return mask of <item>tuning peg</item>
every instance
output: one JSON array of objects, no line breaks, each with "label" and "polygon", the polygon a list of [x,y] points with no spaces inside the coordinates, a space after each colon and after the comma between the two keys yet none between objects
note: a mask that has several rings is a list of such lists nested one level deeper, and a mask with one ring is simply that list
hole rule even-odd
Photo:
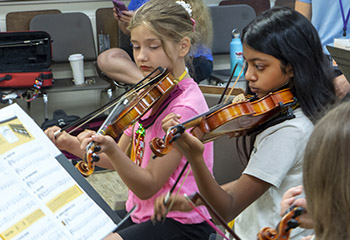
[{"label": "tuning peg", "polygon": [[97,162],[101,159],[100,158],[98,155],[94,154],[92,154],[92,162]]},{"label": "tuning peg", "polygon": [[101,149],[102,148],[98,145],[96,145],[93,149],[93,153],[99,152]]}]

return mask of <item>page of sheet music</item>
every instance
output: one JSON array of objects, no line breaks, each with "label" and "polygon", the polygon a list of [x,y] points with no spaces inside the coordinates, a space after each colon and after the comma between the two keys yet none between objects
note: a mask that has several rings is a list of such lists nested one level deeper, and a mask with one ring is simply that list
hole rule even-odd
[{"label": "page of sheet music", "polygon": [[101,239],[110,233],[116,226],[110,218],[84,191],[57,161],[55,157],[60,153],[42,131],[23,111],[17,104],[0,109],[0,176],[1,180],[0,185],[0,239],[6,240],[33,239],[89,239],[93,240]]}]

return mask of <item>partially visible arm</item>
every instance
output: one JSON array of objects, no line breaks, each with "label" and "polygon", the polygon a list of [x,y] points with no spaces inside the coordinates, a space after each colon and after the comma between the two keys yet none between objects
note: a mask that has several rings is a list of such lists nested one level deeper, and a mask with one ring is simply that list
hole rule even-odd
[{"label": "partially visible arm", "polygon": [[[200,193],[207,201],[225,221],[229,221],[236,217],[240,213],[253,202],[259,198],[263,193],[267,191],[271,184],[269,184],[249,175],[244,175],[239,179],[220,187],[213,177],[204,169],[201,170],[191,164]],[[154,214],[151,218],[160,221],[163,216],[164,217],[170,204],[172,205],[171,210],[174,211],[188,211],[192,210],[184,196],[172,194],[168,200],[167,207],[164,204],[165,195],[158,197],[155,202]],[[204,205],[204,204],[199,197],[195,202],[196,206]],[[209,211],[213,220],[217,223],[216,216]],[[204,170],[206,172],[199,172]]]},{"label": "partially visible arm", "polygon": [[307,18],[310,20],[311,20],[312,14],[312,5],[309,3],[302,2],[297,0],[295,3],[295,10],[302,14]]},{"label": "partially visible arm", "polygon": [[118,25],[120,29],[125,35],[129,35],[130,37],[130,33],[128,29],[127,29],[130,24],[132,18],[134,14],[134,12],[132,11],[124,11],[122,12],[123,14],[119,16],[118,17]]},{"label": "partially visible arm", "polygon": [[253,202],[259,198],[264,192],[266,192],[271,185],[257,178],[244,174],[237,180],[227,184],[221,187],[216,181],[208,169],[203,159],[202,150],[203,145],[197,138],[185,132],[180,139],[176,141],[176,145],[181,149],[190,163],[197,184],[200,192],[225,220],[229,221],[234,218]]},{"label": "partially visible arm", "polygon": [[333,81],[337,96],[337,97],[341,99],[350,92],[350,86],[349,82],[346,78],[344,74],[343,74],[334,78]]}]

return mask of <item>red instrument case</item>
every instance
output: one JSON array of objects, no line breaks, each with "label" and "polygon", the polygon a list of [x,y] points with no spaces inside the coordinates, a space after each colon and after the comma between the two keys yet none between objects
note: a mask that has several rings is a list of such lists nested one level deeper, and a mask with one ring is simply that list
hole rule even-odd
[{"label": "red instrument case", "polygon": [[53,79],[53,75],[50,68],[52,56],[51,39],[48,33],[41,31],[27,31],[25,32],[0,32],[0,88],[34,88],[39,89],[42,87],[47,87],[52,85]]}]

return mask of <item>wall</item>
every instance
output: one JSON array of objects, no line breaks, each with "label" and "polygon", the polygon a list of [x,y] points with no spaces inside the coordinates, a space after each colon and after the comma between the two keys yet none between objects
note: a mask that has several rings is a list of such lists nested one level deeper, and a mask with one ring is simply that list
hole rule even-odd
[{"label": "wall", "polygon": [[54,0],[50,1],[40,0],[35,1],[14,1],[0,2],[0,27],[1,31],[6,31],[6,23],[5,21],[7,13],[12,12],[38,10],[57,9],[63,12],[83,12],[87,14],[91,19],[94,30],[95,32],[95,13],[98,8],[112,7],[112,4],[110,0],[99,0],[101,1],[93,0],[84,0],[66,1],[64,0],[60,1]]},{"label": "wall", "polygon": [[[96,31],[95,17],[95,13],[98,8],[112,7],[111,1],[103,0],[98,1],[96,0],[81,0],[69,1],[61,0],[43,1],[37,0],[39,1],[0,1],[0,29],[3,31],[7,30],[5,21],[7,12],[13,12],[52,9],[58,9],[64,12],[83,12],[90,17],[94,31]],[[69,114],[73,114],[83,116],[99,107],[105,101],[100,101],[101,96],[99,91],[78,91],[80,92],[57,93],[49,95],[49,117],[52,118],[52,113],[58,109],[64,109]],[[28,105],[24,100],[18,99],[16,101],[40,126],[44,120],[44,115],[43,111],[44,107],[42,99],[38,98]],[[0,104],[0,108],[6,105]]]},{"label": "wall", "polygon": [[[15,12],[36,10],[57,9],[63,12],[83,12],[90,17],[95,34],[96,32],[95,13],[98,8],[113,7],[111,0],[69,0],[71,1],[63,0],[39,0],[23,1],[19,0],[13,1],[0,1],[0,31],[6,31],[6,14],[10,12]],[[78,91],[80,92],[53,93],[48,96],[49,102],[49,109],[48,107],[49,118],[52,118],[52,113],[58,109],[64,109],[67,114],[71,114],[83,116],[98,108],[99,106],[107,101],[106,94],[102,93],[102,96],[99,91]],[[44,122],[44,115],[43,111],[44,107],[42,99],[38,98],[28,105],[24,100],[18,99],[14,100],[40,125]],[[214,5],[218,4],[219,0],[204,0],[209,5]],[[122,90],[120,90],[114,93],[115,96],[121,94]],[[6,106],[6,104],[0,104],[0,108]],[[123,1],[128,5],[129,1]]]},{"label": "wall", "polygon": [[[22,0],[10,1],[0,1],[0,31],[6,31],[6,14],[11,12],[52,9],[58,9],[64,12],[84,12],[90,17],[94,31],[96,32],[95,13],[98,8],[113,7],[111,0],[42,0],[20,1]],[[102,99],[99,91],[83,91],[78,92],[58,93],[49,94],[49,118],[52,118],[52,113],[58,109],[64,109],[67,114],[71,114],[83,116],[99,107],[103,103],[106,101],[106,95],[102,93]],[[34,100],[30,106],[25,101],[18,99],[15,101],[19,104],[26,110],[39,125],[44,121],[43,106],[43,102],[41,98]],[[229,59],[225,57],[216,59],[215,68],[217,69],[229,67]],[[207,5],[217,5],[221,0],[205,0]],[[114,95],[119,95],[122,91],[117,91]],[[7,105],[0,104],[0,108]],[[123,1],[128,5],[129,1]],[[271,0],[273,5],[274,0]]]}]

